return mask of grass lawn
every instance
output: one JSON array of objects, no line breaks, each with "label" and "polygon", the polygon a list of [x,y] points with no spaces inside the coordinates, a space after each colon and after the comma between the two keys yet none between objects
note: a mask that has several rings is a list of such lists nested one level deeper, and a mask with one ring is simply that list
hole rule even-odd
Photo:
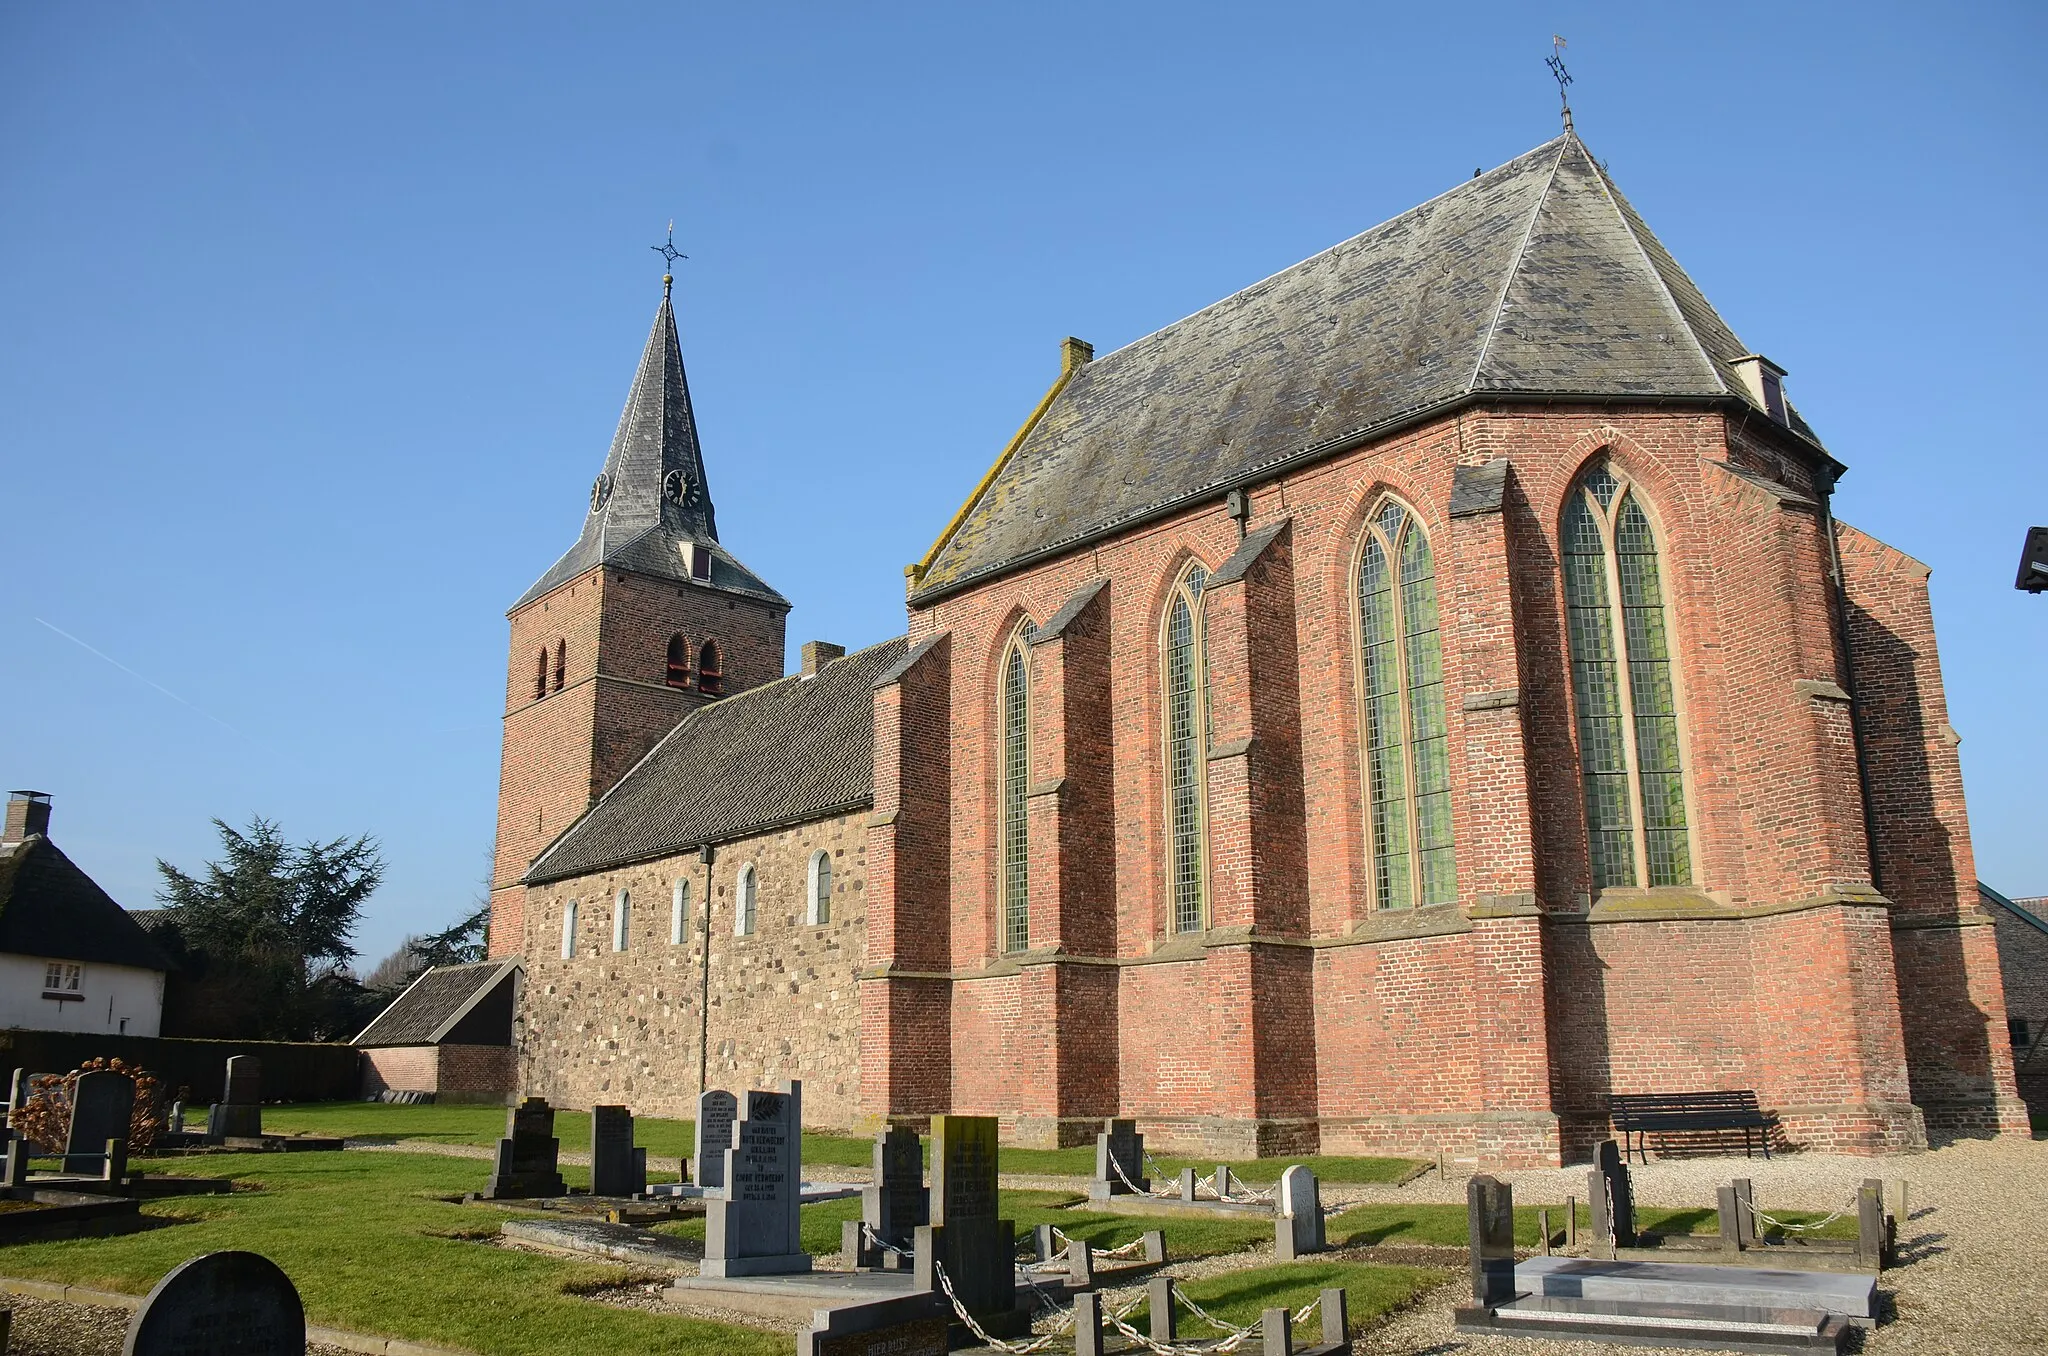
[{"label": "grass lawn", "polygon": [[258,1190],[146,1202],[142,1212],[161,1226],[125,1236],[10,1245],[0,1250],[0,1273],[143,1294],[172,1267],[200,1253],[223,1249],[251,1249],[274,1259],[298,1285],[311,1322],[371,1334],[450,1344],[493,1356],[549,1356],[566,1351],[603,1350],[610,1356],[787,1353],[787,1336],[594,1304],[566,1292],[624,1280],[626,1268],[497,1248],[460,1235],[494,1235],[503,1211],[445,1203],[438,1197],[477,1189],[483,1179],[479,1162],[423,1155],[352,1152],[232,1155],[142,1164],[150,1170],[234,1177]]},{"label": "grass lawn", "polygon": [[[1243,1327],[1259,1319],[1265,1307],[1285,1307],[1294,1312],[1316,1298],[1321,1288],[1344,1288],[1351,1330],[1354,1334],[1449,1277],[1448,1272],[1425,1268],[1334,1262],[1297,1262],[1239,1271],[1187,1283],[1180,1290],[1214,1316]],[[1180,1338],[1198,1340],[1223,1334],[1210,1332],[1200,1319],[1183,1309],[1179,1319]],[[1320,1340],[1321,1318],[1318,1312],[1295,1329],[1295,1343],[1307,1346]],[[1149,1305],[1143,1305],[1125,1321],[1142,1332],[1149,1331]]]}]

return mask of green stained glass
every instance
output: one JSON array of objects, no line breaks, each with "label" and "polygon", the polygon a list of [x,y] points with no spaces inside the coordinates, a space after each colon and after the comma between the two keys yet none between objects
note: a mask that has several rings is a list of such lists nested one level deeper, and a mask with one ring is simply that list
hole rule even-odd
[{"label": "green stained glass", "polygon": [[1655,540],[1648,520],[1632,497],[1624,496],[1615,515],[1616,564],[1621,584],[1625,640],[1634,705],[1634,725],[1649,885],[1689,885],[1691,878],[1678,723]]},{"label": "green stained glass", "polygon": [[[1196,616],[1185,596],[1176,593],[1169,613],[1165,651],[1167,772],[1170,843],[1170,889],[1175,931],[1198,931],[1203,927],[1202,822],[1199,733],[1206,723],[1197,707],[1203,703],[1206,672],[1198,675],[1199,653]],[[1197,570],[1190,583],[1198,590],[1204,576]]]},{"label": "green stained glass", "polygon": [[1361,562],[1359,585],[1368,802],[1374,865],[1374,901],[1377,908],[1407,907],[1412,901],[1404,756],[1404,725],[1400,710],[1399,638],[1394,586],[1382,545],[1376,538],[1369,538]]},{"label": "green stained glass", "polygon": [[1400,565],[1415,826],[1415,845],[1420,877],[1419,903],[1427,905],[1451,902],[1456,898],[1455,867],[1451,827],[1450,778],[1441,645],[1432,553],[1422,532],[1411,524],[1400,541]]},{"label": "green stained glass", "polygon": [[1028,866],[1029,862],[1027,798],[1028,778],[1028,675],[1022,648],[1011,648],[1004,663],[1002,724],[1003,882],[1004,951],[1021,951],[1029,945]]},{"label": "green stained glass", "polygon": [[[1584,798],[1594,889],[1633,885],[1637,883],[1620,676],[1606,570],[1606,549],[1600,527],[1585,495],[1573,495],[1564,519],[1563,561],[1574,694],[1577,709]],[[1588,484],[1605,477],[1611,495],[1612,479],[1602,470]]]}]

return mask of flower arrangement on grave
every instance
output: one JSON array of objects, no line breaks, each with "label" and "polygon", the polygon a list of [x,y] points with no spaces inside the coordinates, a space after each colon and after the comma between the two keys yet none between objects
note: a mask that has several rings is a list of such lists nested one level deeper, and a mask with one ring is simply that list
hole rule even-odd
[{"label": "flower arrangement on grave", "polygon": [[27,1102],[12,1113],[10,1127],[40,1145],[63,1145],[68,1134],[75,1083],[84,1074],[103,1071],[126,1075],[136,1083],[127,1144],[131,1152],[146,1152],[165,1128],[166,1120],[160,1081],[154,1073],[118,1058],[94,1057],[68,1073],[39,1075],[30,1080]]}]

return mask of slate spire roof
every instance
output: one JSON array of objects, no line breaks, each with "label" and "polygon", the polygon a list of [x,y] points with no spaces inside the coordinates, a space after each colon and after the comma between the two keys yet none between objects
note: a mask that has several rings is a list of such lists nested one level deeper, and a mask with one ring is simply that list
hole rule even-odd
[{"label": "slate spire roof", "polygon": [[[1733,364],[1750,353],[1646,225],[1577,136],[1569,132],[1485,174],[1075,371],[931,557],[912,595],[916,603],[1299,462],[1338,452],[1475,397],[1752,401]],[[1795,413],[1791,430],[1822,449]]]},{"label": "slate spire roof", "polygon": [[664,578],[691,579],[681,548],[685,542],[701,543],[711,554],[709,586],[786,603],[786,599],[748,570],[720,544],[670,296],[666,286],[607,457],[591,491],[588,511],[576,544],[514,604],[514,610],[602,563]]}]

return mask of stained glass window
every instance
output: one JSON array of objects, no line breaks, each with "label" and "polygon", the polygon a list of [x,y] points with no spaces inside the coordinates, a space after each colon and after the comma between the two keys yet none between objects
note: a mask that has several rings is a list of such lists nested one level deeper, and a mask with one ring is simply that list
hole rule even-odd
[{"label": "stained glass window", "polygon": [[1029,946],[1029,857],[1027,795],[1029,772],[1029,731],[1028,672],[1022,646],[1014,641],[1005,656],[1002,674],[1002,860],[1003,950],[1014,952]]},{"label": "stained glass window", "polygon": [[1648,519],[1631,490],[1604,467],[1589,474],[1567,502],[1563,524],[1563,552],[1569,636],[1593,888],[1691,884],[1692,876],[1679,730],[1656,541]]},{"label": "stained glass window", "polygon": [[1169,605],[1164,648],[1170,897],[1175,932],[1199,931],[1206,926],[1205,815],[1205,758],[1212,730],[1209,708],[1210,687],[1201,599],[1207,571],[1194,564],[1176,587]]},{"label": "stained glass window", "polygon": [[1456,887],[1441,643],[1432,553],[1426,535],[1403,506],[1388,500],[1370,523],[1360,559],[1358,585],[1366,788],[1375,908],[1398,908],[1454,902]]}]

